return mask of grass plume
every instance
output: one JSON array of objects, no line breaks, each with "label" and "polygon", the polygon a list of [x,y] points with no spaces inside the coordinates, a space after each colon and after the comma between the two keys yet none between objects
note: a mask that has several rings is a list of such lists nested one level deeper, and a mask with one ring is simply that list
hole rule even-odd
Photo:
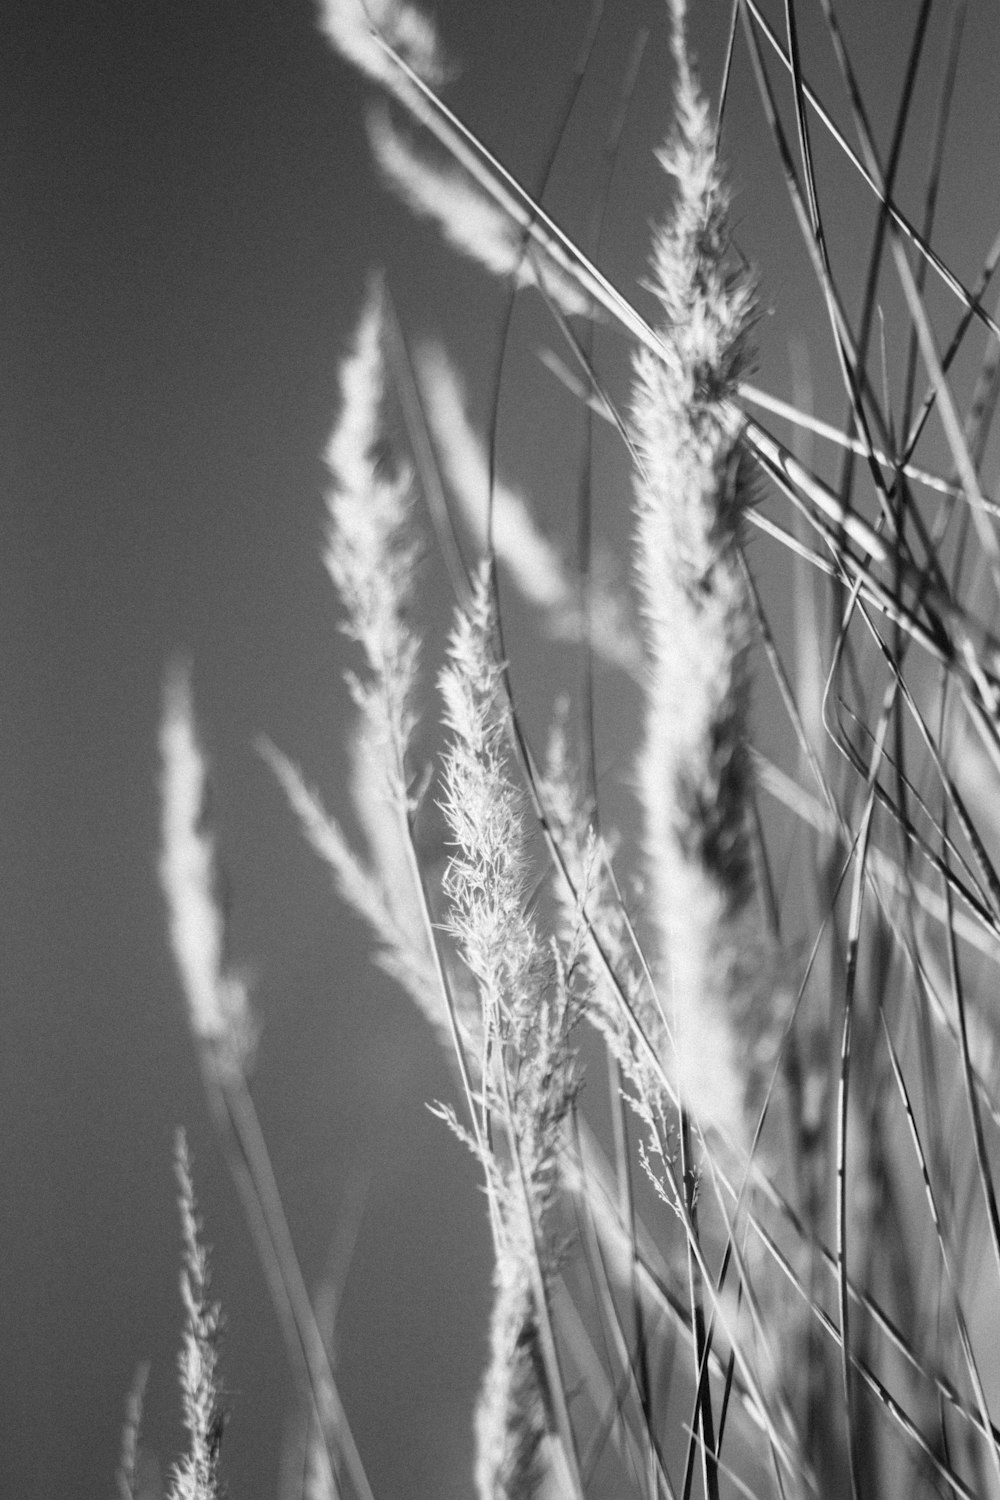
[{"label": "grass plume", "polygon": [[188,1451],[175,1470],[168,1500],[223,1500],[225,1493],[221,1478],[220,1463],[224,1418],[218,1368],[218,1357],[222,1323],[219,1305],[210,1299],[210,1281],[207,1252],[202,1243],[186,1139],[182,1131],[177,1134],[175,1154],[183,1244],[181,1289],[185,1312],[185,1327],[180,1363],[180,1378],[184,1424],[188,1437]]},{"label": "grass plume", "polygon": [[540,1454],[546,1435],[560,1433],[563,1464],[572,1475],[577,1465],[549,1312],[553,1251],[550,1217],[559,1182],[563,1127],[575,1090],[574,1056],[570,1039],[576,1011],[563,969],[545,948],[527,909],[527,852],[521,797],[505,766],[505,727],[489,573],[483,568],[477,578],[470,607],[454,628],[441,687],[451,741],[444,767],[444,812],[455,849],[443,879],[450,906],[448,922],[463,962],[476,981],[482,1013],[482,1139],[505,1138],[494,1152],[479,1152],[491,1189],[496,1260],[490,1356],[476,1414],[476,1479],[481,1499],[526,1497],[540,1493],[544,1472]]},{"label": "grass plume", "polygon": [[750,610],[739,561],[741,531],[749,494],[749,475],[732,398],[749,361],[753,295],[746,275],[728,268],[728,198],[719,165],[715,125],[693,73],[686,42],[684,8],[673,4],[676,125],[658,160],[675,181],[675,198],[670,217],[655,231],[650,284],[665,320],[658,330],[664,354],[638,351],[631,429],[641,465],[636,478],[636,568],[648,653],[644,742],[636,770],[644,820],[651,914],[660,953],[656,979],[669,1015],[681,1095],[697,1120],[743,1137],[744,1082],[739,1034],[763,999],[756,990],[752,861],[748,823],[750,771],[748,753]]},{"label": "grass plume", "polygon": [[224,1066],[243,1067],[253,1048],[253,1026],[245,984],[225,960],[225,929],[213,835],[209,824],[207,763],[199,744],[194,721],[189,678],[184,670],[176,666],[167,680],[160,734],[162,765],[162,836],[159,872],[167,904],[171,944],[187,1000],[189,1021],[194,1035],[213,1049]]}]

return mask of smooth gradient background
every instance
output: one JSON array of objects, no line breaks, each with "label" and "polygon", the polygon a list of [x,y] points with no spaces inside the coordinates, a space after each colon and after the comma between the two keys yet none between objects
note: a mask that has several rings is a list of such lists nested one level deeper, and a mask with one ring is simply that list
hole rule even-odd
[{"label": "smooth gradient background", "polygon": [[[192,662],[197,709],[215,773],[214,814],[231,896],[235,956],[250,967],[263,1035],[254,1090],[307,1278],[315,1285],[332,1259],[345,1278],[335,1344],[340,1387],[377,1496],[452,1499],[471,1492],[471,1413],[485,1349],[490,1260],[476,1172],[424,1103],[449,1093],[449,1075],[418,1015],[366,961],[365,933],[343,913],[253,746],[262,731],[298,760],[341,813],[349,703],[339,675],[349,658],[321,562],[323,445],[336,408],[337,370],[371,264],[383,265],[409,335],[441,334],[470,373],[475,409],[488,410],[504,297],[481,273],[457,261],[384,192],[370,163],[363,121],[371,90],[326,48],[310,0],[85,0],[41,6],[8,0],[0,36],[0,1494],[24,1500],[112,1495],[124,1399],[138,1361],[151,1359],[143,1444],[165,1476],[180,1444],[175,1364],[182,1318],[171,1153],[175,1125],[187,1125],[218,1293],[229,1321],[223,1362],[232,1413],[223,1451],[233,1499],[277,1495],[291,1389],[273,1315],[204,1107],[157,888],[157,724],[165,663],[180,652]],[[600,262],[626,292],[643,272],[648,225],[668,199],[652,153],[670,118],[665,16],[653,0],[610,4],[546,201],[572,232],[589,234],[604,141],[638,29],[651,30],[610,191]],[[583,0],[442,1],[433,8],[447,52],[462,64],[448,98],[527,185],[538,185],[591,9]],[[788,396],[791,345],[823,324],[740,43],[728,140],[738,241],[762,271],[761,382]],[[970,280],[1000,219],[997,7],[974,0],[937,243]],[[559,343],[528,294],[503,376],[498,434],[500,462],[540,486],[543,519],[571,536],[579,415],[534,359],[538,342]],[[916,4],[849,0],[843,16],[883,146]],[[851,304],[869,206],[824,145],[832,249]],[[729,5],[695,4],[695,40],[713,94]],[[846,122],[812,3],[801,5],[807,63]],[[620,540],[629,508],[619,464],[599,462],[605,532]],[[811,348],[817,409],[836,420],[841,410],[828,343]],[[628,745],[610,724],[600,746],[610,785],[627,771]],[[624,391],[628,352],[610,331],[598,340],[609,376]],[[538,728],[549,710],[549,683],[522,671],[522,693]],[[922,74],[913,141],[924,143],[936,91],[931,67]],[[429,640],[437,642],[448,601],[430,564]],[[918,203],[923,144],[905,162],[903,201]],[[753,543],[762,573],[774,566],[765,543]]]}]

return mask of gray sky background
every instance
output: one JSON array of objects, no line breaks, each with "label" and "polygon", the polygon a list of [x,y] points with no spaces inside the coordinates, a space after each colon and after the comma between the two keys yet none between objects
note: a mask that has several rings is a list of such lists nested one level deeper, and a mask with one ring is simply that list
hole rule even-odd
[{"label": "gray sky background", "polygon": [[[232,1399],[225,1460],[233,1497],[275,1496],[291,1388],[268,1299],[203,1104],[196,1062],[169,959],[156,877],[156,733],[164,664],[179,651],[193,662],[196,703],[215,774],[215,819],[232,895],[234,953],[251,968],[263,1035],[255,1091],[305,1271],[313,1283],[354,1224],[356,1242],[338,1327],[337,1358],[344,1399],[379,1500],[470,1493],[470,1414],[484,1356],[490,1258],[474,1169],[424,1104],[449,1092],[449,1077],[418,1017],[365,962],[365,935],[344,917],[252,745],[265,731],[343,808],[346,649],[320,559],[322,449],[335,411],[337,370],[372,264],[383,264],[410,335],[441,332],[471,372],[478,411],[486,411],[503,298],[478,272],[456,262],[382,190],[370,165],[362,118],[369,92],[318,36],[311,0],[60,1],[45,7],[9,0],[0,49],[0,1032],[0,1493],[28,1500],[112,1494],[123,1402],[137,1362],[152,1360],[144,1433],[165,1474],[180,1444],[175,1365],[181,1322],[171,1145],[176,1124],[187,1125],[216,1281],[229,1323],[224,1368]],[[528,185],[537,184],[590,9],[582,0],[512,0],[488,7],[443,0],[434,9],[448,53],[464,65],[448,98]],[[643,269],[648,223],[666,200],[651,152],[669,121],[667,46],[660,7],[628,0],[608,7],[589,77],[555,171],[550,202],[571,231],[587,230],[601,145],[637,27],[652,29],[612,188],[601,262],[627,292]],[[816,300],[739,46],[730,143],[737,237],[763,272],[762,383],[789,395],[789,342],[818,326]],[[972,4],[963,95],[941,215],[940,249],[971,280],[998,224],[997,7]],[[555,475],[575,418],[531,353],[545,327],[526,298],[500,398],[500,460],[543,485],[546,521],[567,526],[575,473]],[[883,143],[911,3],[843,6]],[[831,235],[848,290],[865,197],[845,185]],[[714,91],[726,5],[695,5],[695,36]],[[827,353],[814,362],[818,408],[839,418]],[[810,20],[803,36],[813,75],[830,83],[830,61]],[[927,75],[916,107],[920,142],[937,90]],[[604,529],[620,537],[628,495],[617,494]],[[622,345],[602,334],[608,369],[625,375]],[[540,679],[524,687],[542,722],[550,693]],[[903,173],[913,203],[924,165],[918,150]]]}]

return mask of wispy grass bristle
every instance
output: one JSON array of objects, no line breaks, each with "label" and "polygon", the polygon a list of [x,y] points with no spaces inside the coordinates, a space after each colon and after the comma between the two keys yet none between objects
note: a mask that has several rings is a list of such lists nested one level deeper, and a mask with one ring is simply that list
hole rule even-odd
[{"label": "wispy grass bristle", "polygon": [[167,681],[160,734],[162,831],[159,872],[167,904],[171,942],[187,1000],[190,1026],[196,1037],[214,1047],[222,1060],[242,1067],[252,1050],[254,1029],[245,983],[226,961],[225,923],[208,808],[209,787],[206,760],[197,739],[189,678],[183,668],[175,667]]},{"label": "wispy grass bristle", "polygon": [[319,0],[319,24],[327,39],[345,58],[374,80],[395,92],[406,91],[406,81],[380,41],[393,48],[420,77],[429,84],[439,84],[447,75],[448,70],[443,60],[433,23],[420,9],[404,0]]},{"label": "wispy grass bristle", "polygon": [[221,1500],[225,1493],[219,1469],[225,1417],[217,1362],[222,1327],[220,1306],[210,1299],[210,1280],[207,1252],[201,1240],[201,1224],[198,1216],[186,1139],[180,1130],[176,1138],[175,1157],[183,1245],[181,1289],[185,1313],[184,1337],[179,1364],[184,1425],[188,1436],[188,1450],[174,1472],[168,1500]]},{"label": "wispy grass bristle", "polygon": [[396,467],[383,451],[381,437],[385,383],[383,292],[373,283],[350,357],[344,361],[341,372],[342,402],[340,418],[329,441],[325,455],[332,482],[327,501],[329,524],[325,563],[345,608],[344,630],[362,647],[368,675],[352,674],[348,680],[361,713],[364,734],[383,764],[388,789],[399,802],[406,803],[405,756],[414,725],[412,702],[419,648],[406,616],[417,559],[416,539],[409,522],[411,477],[406,466]]},{"label": "wispy grass bristle", "polygon": [[744,514],[750,498],[750,480],[732,397],[749,361],[754,292],[745,274],[728,266],[728,199],[718,160],[716,130],[691,68],[685,38],[683,5],[674,4],[673,19],[677,122],[658,159],[676,183],[671,217],[655,231],[650,286],[662,311],[662,358],[642,349],[637,355],[631,432],[643,467],[636,477],[636,568],[648,650],[644,744],[636,768],[644,819],[650,908],[659,946],[657,980],[672,1028],[680,1093],[697,1120],[743,1137],[745,1029],[767,999],[760,991],[749,823],[750,771],[748,756],[750,609],[738,558]]},{"label": "wispy grass bristle", "polygon": [[138,1489],[138,1468],[141,1425],[145,1393],[150,1371],[148,1361],[138,1365],[128,1396],[122,1431],[119,1464],[116,1476],[116,1486],[119,1500],[143,1500]]},{"label": "wispy grass bristle", "polygon": [[518,219],[479,186],[474,176],[423,151],[395,125],[387,112],[371,111],[367,126],[373,153],[387,182],[413,212],[437,225],[449,245],[493,275],[517,287],[538,286],[567,317],[589,312],[593,302],[566,270],[530,249]]},{"label": "wispy grass bristle", "polygon": [[588,640],[596,656],[631,675],[639,675],[641,653],[624,600],[609,579],[614,567],[607,555],[597,557],[590,582],[590,597],[584,609],[580,588],[559,547],[542,531],[523,493],[500,479],[492,479],[485,444],[471,424],[466,407],[465,393],[458,373],[442,347],[429,343],[418,352],[418,374],[430,430],[447,487],[474,545],[476,558],[493,557],[525,603],[544,613],[545,628],[556,640]]},{"label": "wispy grass bristle", "polygon": [[448,664],[440,679],[450,743],[445,761],[443,808],[454,849],[442,883],[450,904],[447,924],[476,983],[483,1017],[481,1074],[485,1140],[498,1131],[497,1151],[480,1154],[494,1202],[495,1289],[490,1357],[476,1413],[476,1479],[481,1500],[537,1495],[545,1475],[540,1453],[547,1433],[569,1444],[562,1457],[571,1470],[575,1464],[571,1434],[561,1410],[566,1403],[555,1345],[546,1332],[554,1251],[549,1216],[558,1188],[563,1125],[575,1092],[575,1063],[570,1037],[578,1011],[558,959],[544,945],[527,910],[527,852],[522,799],[507,770],[501,672],[496,656],[496,625],[488,570],[478,574],[469,611],[461,615],[450,639]]}]

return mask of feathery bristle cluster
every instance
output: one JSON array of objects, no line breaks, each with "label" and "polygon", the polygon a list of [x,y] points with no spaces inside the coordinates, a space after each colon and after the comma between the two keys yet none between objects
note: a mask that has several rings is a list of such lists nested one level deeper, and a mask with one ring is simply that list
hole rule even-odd
[{"label": "feathery bristle cluster", "polygon": [[552,256],[530,248],[524,224],[509,204],[484,191],[475,174],[419,147],[394,124],[387,112],[375,112],[369,119],[369,135],[373,153],[388,184],[413,212],[437,225],[448,245],[496,277],[510,281],[517,287],[538,286],[566,317],[591,312],[593,300]]},{"label": "feathery bristle cluster", "polygon": [[564,244],[541,225],[526,196],[508,179],[502,183],[477,149],[445,117],[433,93],[447,76],[431,22],[420,12],[399,0],[321,0],[320,28],[342,57],[379,84],[447,149],[448,159],[428,153],[405,136],[385,111],[372,113],[368,126],[374,153],[386,178],[413,211],[434,221],[453,247],[494,274],[512,280],[516,286],[537,285],[564,314],[593,313],[593,286],[588,290]]},{"label": "feathery bristle cluster", "polygon": [[377,960],[406,990],[442,1034],[452,1035],[433,963],[410,844],[411,803],[407,757],[415,722],[412,701],[418,670],[419,644],[408,617],[418,556],[412,521],[411,472],[395,461],[384,434],[386,307],[381,286],[372,282],[350,353],[340,366],[341,410],[324,454],[332,482],[327,498],[328,527],[324,561],[345,608],[344,632],[362,646],[365,671],[346,674],[358,714],[351,745],[351,798],[366,848],[361,856],[292,762],[268,743],[261,746],[315,850],[332,868],[340,894],[369,926],[378,940]]},{"label": "feathery bristle cluster", "polygon": [[160,734],[161,762],[161,849],[159,872],[167,903],[171,944],[188,1003],[189,1022],[195,1037],[214,1046],[221,1063],[242,1067],[252,1050],[254,1030],[244,981],[225,963],[225,920],[219,896],[214,843],[207,816],[208,790],[207,766],[196,735],[189,679],[176,669],[167,680]]},{"label": "feathery bristle cluster", "polygon": [[573,953],[573,966],[585,998],[586,1018],[602,1035],[609,1050],[632,1087],[631,1102],[655,1135],[666,1104],[661,1075],[644,1049],[636,1046],[633,1023],[637,1023],[657,1057],[664,1057],[670,1044],[663,1016],[650,987],[630,932],[622,898],[612,882],[612,851],[594,828],[591,811],[580,791],[576,767],[572,764],[563,719],[557,717],[550,731],[544,775],[538,789],[547,820],[555,834],[567,879],[558,874],[554,881],[554,894],[560,917],[559,935],[564,948]]},{"label": "feathery bristle cluster", "polygon": [[148,1363],[143,1363],[137,1369],[127,1398],[125,1417],[122,1429],[119,1464],[116,1476],[116,1485],[119,1500],[142,1500],[137,1487],[137,1474],[140,1450],[140,1435],[145,1393],[150,1368]]},{"label": "feathery bristle cluster", "polygon": [[504,751],[505,724],[499,705],[502,675],[492,650],[493,613],[487,573],[480,571],[469,611],[460,615],[450,641],[448,665],[441,675],[440,686],[445,705],[445,726],[453,735],[444,770],[445,795],[442,805],[456,850],[448,865],[444,885],[451,902],[450,929],[459,942],[462,959],[480,984],[487,1012],[497,1020],[502,1012],[519,1016],[526,994],[536,982],[537,939],[525,918],[527,862],[520,793],[507,775]]},{"label": "feathery bristle cluster", "polygon": [[406,91],[408,86],[405,78],[379,42],[379,36],[428,84],[437,84],[444,78],[445,70],[433,23],[418,9],[402,0],[320,0],[320,28],[342,56],[375,81],[395,92]]},{"label": "feathery bristle cluster", "polygon": [[717,160],[715,135],[707,105],[694,80],[683,37],[683,8],[676,4],[677,112],[675,131],[659,158],[677,182],[672,217],[655,234],[651,285],[664,313],[661,357],[644,348],[637,356],[632,430],[642,467],[636,478],[637,520],[636,564],[649,656],[645,741],[637,769],[646,828],[650,911],[662,952],[658,977],[674,1036],[681,1096],[700,1122],[738,1132],[743,1089],[736,1057],[734,1006],[744,1004],[752,865],[746,820],[749,786],[747,750],[749,611],[739,560],[740,523],[747,498],[747,481],[738,446],[739,419],[730,400],[747,359],[753,293],[745,277],[726,270],[728,200]]},{"label": "feathery bristle cluster", "polygon": [[341,374],[342,411],[324,456],[333,482],[327,500],[329,520],[325,564],[346,609],[345,631],[363,647],[369,674],[348,679],[364,720],[366,738],[380,756],[392,797],[405,804],[405,754],[413,726],[411,699],[418,659],[418,642],[405,617],[418,556],[410,523],[411,475],[390,459],[382,434],[385,381],[385,314],[381,290],[372,285],[350,356],[344,361]]},{"label": "feathery bristle cluster", "polygon": [[623,600],[610,585],[608,556],[596,557],[594,575],[589,581],[590,597],[584,619],[579,582],[574,579],[557,545],[542,531],[523,493],[491,475],[485,443],[469,419],[463,386],[456,369],[441,345],[426,344],[420,352],[418,365],[421,392],[434,445],[448,489],[481,557],[490,551],[523,600],[544,613],[546,630],[556,639],[579,640],[586,634],[595,656],[634,675],[639,671],[640,649]]},{"label": "feathery bristle cluster", "polygon": [[483,1013],[482,1101],[505,1138],[505,1157],[481,1153],[493,1204],[496,1263],[490,1358],[477,1409],[477,1485],[483,1500],[536,1494],[545,1470],[539,1452],[550,1423],[548,1381],[538,1325],[554,1251],[549,1220],[559,1178],[562,1127],[575,1090],[575,1063],[569,1040],[577,1009],[557,954],[546,949],[528,912],[526,898],[528,859],[519,792],[509,775],[504,750],[505,718],[501,708],[502,673],[494,652],[495,625],[488,573],[484,568],[476,580],[471,607],[455,627],[441,684],[452,741],[446,760],[444,810],[456,849],[443,882],[451,903],[448,926],[458,942],[461,957],[477,981]]},{"label": "feathery bristle cluster", "polygon": [[367,844],[368,867],[353,857],[334,864],[342,884],[350,884],[365,906],[364,886],[378,888],[378,898],[363,913],[378,929],[395,968],[426,968],[426,945],[409,851],[410,802],[407,757],[415,722],[412,701],[418,671],[419,643],[408,617],[419,553],[412,523],[412,476],[390,453],[384,434],[386,309],[382,291],[372,284],[353,347],[341,370],[342,411],[325,453],[332,484],[327,500],[329,521],[325,562],[346,611],[345,632],[362,645],[368,670],[347,677],[359,713],[352,745],[352,801]]},{"label": "feathery bristle cluster", "polygon": [[574,599],[574,589],[558,550],[539,528],[522,493],[491,477],[486,446],[470,422],[463,385],[451,360],[439,344],[427,344],[420,351],[418,363],[421,390],[443,475],[481,558],[486,555],[490,544],[497,559],[504,564],[521,596],[543,610],[561,609]]},{"label": "feathery bristle cluster", "polygon": [[532,1289],[524,1257],[533,1255],[530,1228],[518,1235],[508,1221],[503,1252],[497,1256],[490,1327],[490,1351],[475,1412],[476,1463],[475,1484],[481,1500],[528,1500],[540,1492],[546,1469],[541,1455],[548,1423]]},{"label": "feathery bristle cluster", "polygon": [[222,1500],[224,1493],[219,1468],[224,1419],[218,1377],[218,1351],[221,1332],[221,1314],[219,1306],[209,1300],[209,1273],[207,1253],[201,1242],[201,1227],[196,1205],[185,1133],[178,1132],[175,1154],[183,1244],[181,1288],[185,1311],[185,1334],[179,1362],[184,1423],[188,1436],[188,1451],[174,1473],[168,1500]]}]

